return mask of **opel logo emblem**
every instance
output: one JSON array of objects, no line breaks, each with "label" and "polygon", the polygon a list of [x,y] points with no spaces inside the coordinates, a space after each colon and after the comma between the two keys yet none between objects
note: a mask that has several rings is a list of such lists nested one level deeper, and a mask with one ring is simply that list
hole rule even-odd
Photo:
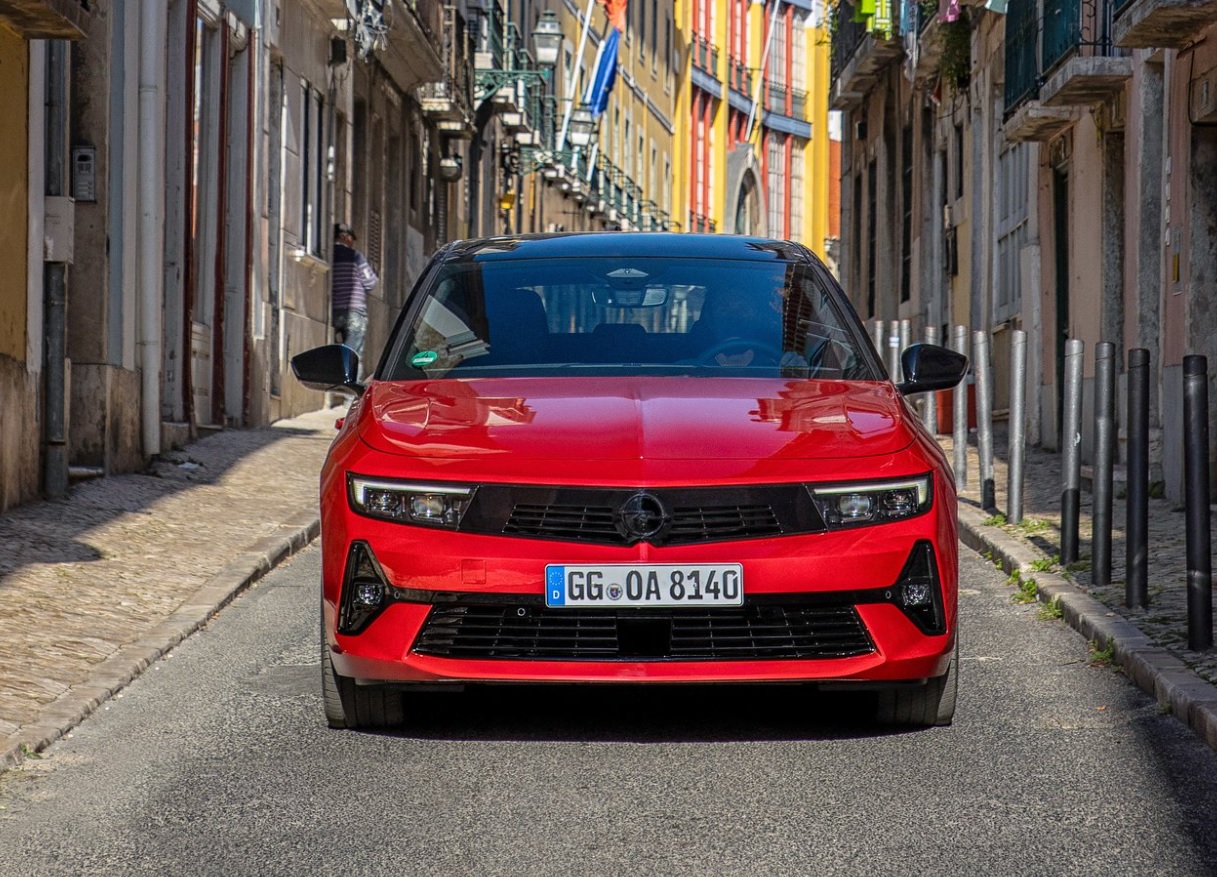
[{"label": "opel logo emblem", "polygon": [[653,536],[661,530],[667,521],[667,516],[664,508],[658,498],[646,492],[633,495],[624,502],[619,513],[620,524],[625,534],[640,540]]}]

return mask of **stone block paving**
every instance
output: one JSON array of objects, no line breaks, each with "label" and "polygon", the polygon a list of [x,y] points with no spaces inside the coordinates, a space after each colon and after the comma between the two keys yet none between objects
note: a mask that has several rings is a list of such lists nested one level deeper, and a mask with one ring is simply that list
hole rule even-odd
[{"label": "stone block paving", "polygon": [[[33,502],[0,517],[0,715],[0,764],[12,767],[62,736],[271,568],[308,544],[318,533],[318,475],[342,409],[324,409],[262,429],[221,431],[158,458],[146,473],[113,476],[75,484],[66,500]],[[968,451],[968,477],[959,498],[961,540],[1039,584],[1039,600],[1057,600],[1066,620],[1098,645],[1110,647],[1121,669],[1217,749],[1217,652],[1194,653],[1187,650],[1184,513],[1163,498],[1150,500],[1149,610],[1123,607],[1124,506],[1119,498],[1114,506],[1113,585],[1093,587],[1087,563],[1067,571],[1048,562],[1059,555],[1060,455],[1028,447],[1022,525],[999,524],[980,505],[979,462],[973,434]],[[1005,511],[1007,483],[1004,431],[996,431],[994,467],[997,509]],[[1091,498],[1083,492],[1080,549],[1088,560],[1091,541]],[[949,461],[952,457],[951,436],[939,436]]]},{"label": "stone block paving", "polygon": [[0,755],[9,766],[50,744],[207,620],[237,593],[318,533],[318,475],[343,409],[325,409],[261,429],[220,431],[158,457],[145,473],[117,475],[73,484],[68,499],[28,503],[0,516],[0,666]]},{"label": "stone block paving", "polygon": [[[1149,498],[1147,561],[1149,608],[1128,608],[1125,589],[1128,545],[1126,537],[1127,502],[1123,471],[1113,473],[1111,584],[1096,584],[1093,579],[1093,496],[1089,488],[1094,474],[1083,466],[1080,481],[1082,486],[1078,530],[1078,563],[1060,566],[1062,485],[1062,454],[1036,447],[1026,447],[1023,483],[1023,520],[1017,524],[1007,523],[1009,482],[1007,429],[1003,423],[994,427],[993,454],[994,508],[982,509],[982,478],[975,430],[969,435],[966,481],[959,486],[960,537],[966,545],[991,557],[1009,573],[1018,572],[1020,582],[1035,578],[1038,601],[1059,607],[1065,620],[1094,644],[1096,653],[1109,652],[1114,665],[1217,750],[1217,649],[1189,650],[1185,509],[1162,496]],[[940,434],[937,438],[950,464],[954,458],[953,436]],[[1012,599],[1020,588],[1011,580]]]}]

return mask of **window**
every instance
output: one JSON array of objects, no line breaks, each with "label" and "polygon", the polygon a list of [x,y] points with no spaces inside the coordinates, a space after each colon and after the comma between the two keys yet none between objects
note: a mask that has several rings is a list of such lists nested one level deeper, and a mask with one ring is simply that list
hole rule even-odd
[{"label": "window", "polygon": [[953,143],[954,148],[953,179],[953,196],[956,200],[964,196],[964,133],[962,124],[955,124]]},{"label": "window", "polygon": [[877,214],[877,169],[876,162],[873,158],[867,165],[867,225],[866,248],[866,273],[867,307],[868,315],[872,317],[876,314],[876,293],[877,289],[876,278]]},{"label": "window", "polygon": [[785,185],[786,180],[783,141],[778,135],[772,133],[768,136],[766,157],[768,216],[768,234],[773,237],[783,237],[785,233],[784,225]]},{"label": "window", "polygon": [[902,201],[901,206],[902,218],[900,302],[908,302],[911,297],[911,289],[913,186],[913,134],[911,126],[906,126],[902,131],[901,178],[901,189]]},{"label": "window", "polygon": [[1021,252],[1027,242],[1028,216],[1028,177],[1029,171],[1028,148],[1025,143],[1008,144],[999,157],[996,189],[997,225],[997,275],[994,290],[993,317],[996,322],[1006,321],[1021,311]]},{"label": "window", "polygon": [[314,88],[306,81],[302,81],[302,127],[300,244],[308,253],[320,257],[325,239],[323,234],[324,194],[324,143],[323,98],[321,92]]},{"label": "window", "polygon": [[791,81],[792,87],[802,90],[807,89],[806,62],[807,53],[806,44],[806,29],[808,21],[807,15],[797,10],[792,31],[791,68]]},{"label": "window", "polygon": [[803,226],[804,151],[804,147],[801,142],[793,141],[791,152],[790,193],[790,223],[789,236],[792,240],[801,241],[804,233]]},{"label": "window", "polygon": [[774,32],[771,43],[771,54],[769,63],[768,74],[771,81],[781,86],[785,86],[787,82],[787,57],[788,53],[787,38],[787,22],[784,14],[780,13],[773,19],[774,25]]}]

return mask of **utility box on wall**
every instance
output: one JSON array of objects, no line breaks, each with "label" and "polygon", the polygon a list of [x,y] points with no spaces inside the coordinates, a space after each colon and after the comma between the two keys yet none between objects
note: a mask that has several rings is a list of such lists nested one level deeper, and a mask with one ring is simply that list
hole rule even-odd
[{"label": "utility box on wall", "polygon": [[74,258],[74,199],[63,196],[47,196],[45,200],[44,215],[44,261],[58,263],[72,263]]}]

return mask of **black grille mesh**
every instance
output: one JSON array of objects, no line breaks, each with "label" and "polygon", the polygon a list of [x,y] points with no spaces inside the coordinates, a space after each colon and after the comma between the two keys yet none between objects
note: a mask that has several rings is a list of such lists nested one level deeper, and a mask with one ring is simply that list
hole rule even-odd
[{"label": "black grille mesh", "polygon": [[[665,543],[674,544],[737,538],[749,538],[781,535],[782,529],[770,505],[741,505],[678,507],[673,510],[672,525]],[[608,542],[616,544],[624,541],[617,530],[614,510],[606,507],[521,504],[514,507],[504,529],[507,534]]]},{"label": "black grille mesh", "polygon": [[551,609],[537,606],[439,605],[433,608],[414,646],[415,652],[442,657],[488,659],[603,660],[734,660],[850,657],[870,653],[875,648],[853,606],[830,607],[759,605],[709,610],[661,609]]},{"label": "black grille mesh", "polygon": [[459,528],[464,532],[630,546],[644,538],[629,533],[622,512],[629,499],[643,492],[664,509],[664,523],[644,540],[655,545],[687,544],[823,532],[826,528],[803,484],[700,487],[597,488],[491,484],[478,487]]},{"label": "black grille mesh", "polygon": [[613,542],[620,541],[615,524],[613,509],[607,507],[548,505],[520,503],[514,507],[504,529],[506,534]]}]

